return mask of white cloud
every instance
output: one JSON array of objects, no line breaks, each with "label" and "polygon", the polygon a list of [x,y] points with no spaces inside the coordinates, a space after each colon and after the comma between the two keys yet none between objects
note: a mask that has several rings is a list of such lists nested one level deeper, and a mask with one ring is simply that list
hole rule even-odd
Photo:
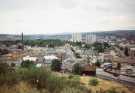
[{"label": "white cloud", "polygon": [[44,33],[44,34],[68,32],[81,32],[86,31],[86,32],[90,31],[103,30],[126,29],[134,29],[135,27],[135,17],[134,19],[135,13],[135,1],[133,0],[81,0],[0,0],[0,33],[19,33],[23,32],[29,34],[38,33],[36,34]]}]

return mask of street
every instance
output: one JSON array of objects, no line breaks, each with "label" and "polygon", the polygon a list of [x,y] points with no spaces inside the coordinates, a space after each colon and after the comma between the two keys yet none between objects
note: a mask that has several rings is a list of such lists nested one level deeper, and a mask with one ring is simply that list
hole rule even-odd
[{"label": "street", "polygon": [[97,69],[96,72],[97,77],[104,79],[109,80],[115,81],[123,84],[129,87],[135,87],[135,78],[121,75],[118,77],[113,76],[113,75],[106,72],[102,69]]}]

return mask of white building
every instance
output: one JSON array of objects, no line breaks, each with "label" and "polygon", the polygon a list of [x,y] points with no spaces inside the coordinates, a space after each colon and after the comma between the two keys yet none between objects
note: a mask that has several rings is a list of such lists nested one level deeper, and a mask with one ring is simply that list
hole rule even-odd
[{"label": "white building", "polygon": [[52,60],[57,59],[59,58],[54,55],[46,55],[48,56],[44,56],[44,63],[47,64],[51,64],[52,62]]},{"label": "white building", "polygon": [[25,56],[24,58],[23,56],[23,61],[27,61],[28,60],[34,62],[36,62],[38,60],[37,57],[35,57]]},{"label": "white building", "polygon": [[82,40],[82,34],[80,33],[73,33],[72,36],[72,40],[70,41],[77,42],[81,42]]},{"label": "white building", "polygon": [[94,34],[86,34],[86,38],[85,42],[88,44],[92,44],[92,43],[96,42],[96,35]]}]

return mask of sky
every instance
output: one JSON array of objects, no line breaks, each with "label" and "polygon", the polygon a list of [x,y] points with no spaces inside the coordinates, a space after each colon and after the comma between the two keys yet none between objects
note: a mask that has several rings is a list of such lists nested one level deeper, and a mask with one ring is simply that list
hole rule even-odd
[{"label": "sky", "polygon": [[22,32],[25,34],[52,34],[56,33],[73,32],[83,32],[104,31],[114,30],[125,29],[135,29],[135,0],[0,0],[0,33],[3,34],[18,34]]}]

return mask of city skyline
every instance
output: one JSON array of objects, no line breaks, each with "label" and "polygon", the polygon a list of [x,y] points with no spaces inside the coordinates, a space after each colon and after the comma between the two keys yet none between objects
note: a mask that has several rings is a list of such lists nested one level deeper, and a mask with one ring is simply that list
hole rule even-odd
[{"label": "city skyline", "polygon": [[0,0],[0,34],[21,34],[19,33],[23,32],[26,34],[53,34],[77,32],[90,32],[103,31],[122,30],[135,29],[135,18],[134,20],[135,12],[134,14],[135,8],[135,1],[133,0],[104,0],[52,0],[4,0]]}]

